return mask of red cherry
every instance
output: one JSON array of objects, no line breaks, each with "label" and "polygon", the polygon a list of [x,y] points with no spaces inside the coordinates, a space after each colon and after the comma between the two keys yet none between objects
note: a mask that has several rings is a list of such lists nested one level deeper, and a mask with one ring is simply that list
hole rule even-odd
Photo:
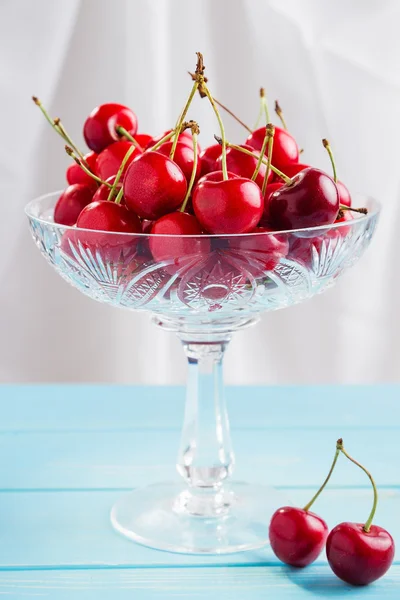
[{"label": "red cherry", "polygon": [[54,209],[54,221],[59,224],[70,226],[75,224],[81,211],[93,200],[93,188],[82,183],[77,183],[67,187],[58,199]]},{"label": "red cherry", "polygon": [[121,126],[134,136],[137,130],[137,118],[134,112],[127,107],[120,104],[112,103],[108,103],[96,107],[85,121],[83,133],[88,147],[95,152],[99,153],[105,148],[114,142],[119,140],[119,137],[115,130],[116,126]]},{"label": "red cherry", "polygon": [[134,137],[134,138],[141,148],[145,149],[149,142],[153,139],[151,135],[144,133],[136,133]]},{"label": "red cherry", "polygon": [[335,574],[344,581],[352,585],[366,585],[371,583],[384,575],[392,564],[394,558],[395,548],[394,540],[387,530],[375,525],[371,525],[369,532],[365,532],[363,524],[358,523],[344,522],[333,528],[328,537],[326,547],[327,558],[330,566]]},{"label": "red cherry", "polygon": [[[133,145],[131,142],[125,141],[118,141],[111,144],[98,155],[96,162],[96,171],[99,177],[104,181],[117,173],[126,154]],[[125,173],[128,166],[137,156],[141,155],[141,151],[136,148],[129,158],[125,166],[124,171]]]},{"label": "red cherry", "polygon": [[[185,130],[179,134],[179,142],[183,143],[189,147],[193,148],[193,143],[192,136],[190,130]],[[166,131],[160,135],[152,138],[147,144],[146,149],[148,149],[152,147],[156,144],[167,135],[172,132],[172,129]],[[197,145],[200,154],[199,144]]]},{"label": "red cherry", "polygon": [[[274,142],[272,156],[272,164],[276,167],[284,172],[285,166],[289,163],[298,162],[299,156],[299,150],[295,139],[285,130],[275,126]],[[261,127],[253,132],[246,140],[246,144],[257,150],[261,150],[265,135],[265,127]]]},{"label": "red cherry", "polygon": [[234,237],[229,239],[229,248],[236,251],[243,257],[255,260],[262,263],[265,270],[273,270],[277,265],[281,259],[287,256],[289,249],[289,242],[285,236],[276,236],[270,233],[270,229],[263,227],[257,227],[247,236],[242,236]]},{"label": "red cherry", "polygon": [[[83,170],[79,165],[74,162],[67,168],[66,175],[67,182],[71,185],[77,183],[83,183],[92,187],[95,189],[97,185],[93,178],[92,178],[86,173]],[[97,154],[94,152],[90,152],[84,157],[91,171],[96,175],[96,164]]]},{"label": "red cherry", "polygon": [[262,218],[263,221],[268,222],[269,222],[269,207],[270,199],[273,193],[282,187],[284,184],[282,180],[279,181],[281,182],[274,182],[267,185],[264,196],[264,210]]},{"label": "red cherry", "polygon": [[[344,210],[342,216],[336,219],[335,223],[340,223],[354,220],[354,216],[353,215],[350,211],[346,210]],[[348,233],[351,229],[351,226],[343,226],[337,229],[338,235],[344,236],[348,234]]]},{"label": "red cherry", "polygon": [[269,219],[274,229],[295,229],[326,225],[334,222],[338,214],[339,206],[339,194],[335,183],[332,178],[322,171],[312,168],[308,168],[295,175],[290,184],[286,184],[272,194],[269,203]]},{"label": "red cherry", "polygon": [[150,220],[144,219],[142,222],[142,232],[145,233],[150,233],[154,222]]},{"label": "red cherry", "polygon": [[141,224],[137,216],[133,213],[129,211],[126,207],[111,201],[100,201],[93,202],[82,211],[79,216],[76,223],[78,228],[111,232],[138,233],[142,232]]},{"label": "red cherry", "polygon": [[336,184],[339,194],[339,200],[341,205],[349,206],[350,208],[351,204],[351,197],[350,193],[348,189],[341,181],[337,181]]},{"label": "red cherry", "polygon": [[[184,143],[179,141],[176,146],[173,160],[182,170],[188,183],[189,183],[192,173],[194,161],[194,153],[193,149]],[[160,146],[157,151],[169,157],[173,143],[172,141],[168,141]],[[201,170],[201,160],[198,156],[195,182],[199,178]]]},{"label": "red cherry", "polygon": [[328,527],[324,520],[314,513],[298,508],[286,506],[277,510],[272,517],[269,529],[269,538],[272,549],[276,555],[282,562],[295,567],[304,567],[315,561],[321,552],[325,544],[328,534]]},{"label": "red cherry", "polygon": [[263,212],[264,202],[260,189],[255,182],[241,177],[224,181],[206,181],[196,186],[193,195],[193,206],[195,214],[201,225],[210,233],[246,233],[252,230],[259,222]]},{"label": "red cherry", "polygon": [[220,144],[215,144],[206,148],[202,151],[200,155],[201,161],[201,176],[219,169],[219,168],[216,164],[217,159],[221,156],[222,148]]},{"label": "red cherry", "polygon": [[[226,153],[228,171],[238,174],[239,176],[251,179],[257,165],[257,158],[241,152],[239,150],[229,147]],[[262,187],[266,169],[266,165],[262,163],[259,171],[255,180],[256,184],[261,188]],[[222,155],[216,162],[218,170],[221,168],[222,160]],[[243,145],[239,146],[255,153],[250,146]],[[270,170],[268,181],[272,179],[273,174]]]},{"label": "red cherry", "polygon": [[[301,163],[292,162],[287,164],[282,168],[282,172],[290,178],[307,168],[310,168],[310,165],[308,165]],[[281,178],[280,181],[282,181]]]},{"label": "red cherry", "polygon": [[335,249],[340,235],[340,228],[333,228],[322,235],[311,237],[293,237],[291,240],[289,257],[298,262],[300,262],[309,268],[313,263],[313,261],[317,259],[328,245],[332,251]]},{"label": "red cherry", "polygon": [[[199,185],[207,181],[223,181],[224,177],[223,176],[223,171],[221,170],[217,170],[211,172],[204,175],[198,180],[197,185]],[[228,171],[227,176],[228,174],[228,179],[236,179],[240,177],[240,176],[234,173]]]},{"label": "red cherry", "polygon": [[183,202],[187,189],[186,179],[180,167],[173,161],[161,153],[155,152],[145,152],[130,164],[125,175],[123,183],[125,201],[128,208],[144,219],[155,220],[179,207]]},{"label": "red cherry", "polygon": [[[97,189],[94,195],[93,196],[93,201],[108,200],[110,189],[109,187],[103,184],[97,188]],[[106,180],[106,182],[112,185],[114,182],[116,177],[117,176],[113,175]],[[122,183],[118,183],[117,186],[117,190],[121,189]],[[124,202],[122,197],[121,204],[125,203]]]},{"label": "red cherry", "polygon": [[[174,264],[167,267],[170,272],[175,272],[177,267],[181,267],[184,264],[191,261],[196,257],[200,258],[204,255],[208,254],[210,250],[210,241],[207,237],[202,235],[203,231],[195,216],[180,212],[176,212],[165,215],[152,224],[151,235],[156,234],[161,237],[150,237],[149,244],[151,252],[155,261],[161,261],[174,259]],[[175,237],[162,237],[166,235]],[[188,236],[199,236],[197,237],[186,237]]]}]

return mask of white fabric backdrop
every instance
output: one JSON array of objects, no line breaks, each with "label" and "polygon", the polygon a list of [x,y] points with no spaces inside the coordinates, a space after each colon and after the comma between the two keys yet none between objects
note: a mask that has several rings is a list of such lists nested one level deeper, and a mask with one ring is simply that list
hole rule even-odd
[{"label": "white fabric backdrop", "polygon": [[[398,35],[400,3],[394,0],[152,0],[2,0],[0,7],[0,186],[2,205],[0,224],[0,378],[2,382],[49,381],[79,381],[168,383],[182,381],[186,370],[178,340],[151,325],[146,315],[119,311],[96,303],[79,294],[50,269],[32,243],[22,208],[29,198],[63,186],[66,162],[61,141],[54,135],[30,100],[32,94],[39,95],[54,115],[61,116],[75,139],[81,140],[81,125],[93,106],[106,101],[117,101],[131,105],[139,116],[140,130],[158,133],[172,125],[191,85],[185,71],[194,67],[196,49],[204,53],[210,85],[216,97],[227,103],[251,124],[258,111],[257,89],[264,84],[271,100],[279,98],[292,131],[306,150],[303,160],[330,169],[319,139],[329,137],[335,151],[340,176],[352,189],[367,192],[383,201],[384,210],[374,243],[367,255],[332,291],[298,307],[265,316],[258,326],[237,335],[227,355],[227,381],[236,383],[367,382],[399,380],[400,349],[398,259],[400,249],[400,39]],[[217,128],[208,105],[199,99],[189,113],[201,124],[203,145]],[[244,132],[226,117],[229,138],[242,141]]]}]

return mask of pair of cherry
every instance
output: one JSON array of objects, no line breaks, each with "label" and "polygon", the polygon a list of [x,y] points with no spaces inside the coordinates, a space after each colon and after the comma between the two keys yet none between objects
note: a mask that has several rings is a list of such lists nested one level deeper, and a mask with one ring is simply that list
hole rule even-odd
[{"label": "pair of cherry", "polygon": [[[295,567],[304,567],[315,561],[325,546],[328,562],[334,573],[342,580],[352,585],[368,585],[384,575],[392,564],[395,550],[394,541],[390,533],[381,527],[372,524],[377,506],[378,497],[376,485],[370,473],[358,462],[351,457],[343,447],[343,439],[337,440],[335,456],[326,480],[310,502],[302,509],[288,506],[278,509],[272,517],[269,530],[270,543],[275,554],[282,562]],[[329,481],[340,453],[344,454],[348,459],[359,467],[369,476],[374,492],[374,500],[371,512],[365,524],[348,522],[340,523],[329,532],[326,522],[319,516],[309,510]]]}]

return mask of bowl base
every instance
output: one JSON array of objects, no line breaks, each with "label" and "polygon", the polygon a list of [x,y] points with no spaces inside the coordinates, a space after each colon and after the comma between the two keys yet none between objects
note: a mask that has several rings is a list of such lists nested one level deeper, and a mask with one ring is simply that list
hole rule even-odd
[{"label": "bowl base", "polygon": [[271,487],[234,482],[226,486],[224,497],[229,499],[229,503],[225,503],[226,510],[222,510],[219,516],[205,517],[189,514],[183,500],[188,489],[179,483],[162,483],[135,490],[121,498],[114,506],[111,513],[111,523],[118,532],[140,544],[156,549],[178,553],[195,554],[226,554],[261,548],[268,544],[268,531],[270,519],[274,511],[281,506],[289,504],[285,494]]}]

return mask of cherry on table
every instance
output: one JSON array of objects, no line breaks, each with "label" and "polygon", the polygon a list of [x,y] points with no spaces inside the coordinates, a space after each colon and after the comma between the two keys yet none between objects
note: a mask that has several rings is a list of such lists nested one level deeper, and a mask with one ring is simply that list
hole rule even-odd
[{"label": "cherry on table", "polygon": [[81,212],[93,199],[93,187],[89,186],[84,183],[75,183],[66,188],[58,199],[54,209],[54,222],[60,224],[67,226],[73,226],[76,222]]},{"label": "cherry on table", "polygon": [[[173,160],[181,169],[185,176],[188,183],[190,181],[192,174],[194,162],[194,151],[190,146],[178,140],[175,150]],[[169,157],[172,148],[173,142],[169,141],[161,145],[156,151]],[[196,182],[200,176],[201,170],[201,158],[198,156],[195,180]]]},{"label": "cherry on table", "polygon": [[[67,181],[70,185],[74,184],[81,183],[91,186],[95,189],[97,185],[91,176],[84,172],[82,168],[74,162],[66,169],[66,177]],[[93,172],[96,176],[96,165],[97,153],[93,152],[90,152],[84,156],[86,162],[91,172]]]},{"label": "cherry on table", "polygon": [[187,182],[183,172],[177,164],[166,156],[158,152],[145,152],[131,163],[126,172],[123,183],[125,201],[128,208],[144,219],[155,220],[179,207],[183,202],[187,189]]},{"label": "cherry on table", "polygon": [[[96,172],[100,178],[104,181],[117,173],[125,156],[130,148],[134,146],[131,142],[122,140],[113,143],[108,146],[103,151],[98,154],[96,162]],[[124,171],[125,173],[128,167],[128,166],[134,159],[142,154],[142,153],[137,147],[129,158],[125,166]]]},{"label": "cherry on table", "polygon": [[195,187],[193,194],[193,206],[196,217],[204,229],[210,233],[222,234],[247,233],[255,228],[260,220],[263,212],[264,202],[260,189],[254,181],[241,177],[219,181],[205,181]]},{"label": "cherry on table", "polygon": [[290,183],[284,185],[273,193],[270,198],[268,207],[269,219],[275,229],[287,230],[313,227],[326,225],[334,222],[338,214],[339,208],[339,194],[335,183],[331,177],[319,169],[307,168],[293,177]]},{"label": "cherry on table", "polygon": [[[284,166],[290,163],[298,162],[299,156],[299,148],[293,136],[284,129],[275,126],[274,142],[272,156],[272,164],[276,167],[284,172]],[[247,145],[255,149],[260,151],[263,145],[265,134],[265,127],[261,127],[250,134],[246,141]]]},{"label": "cherry on table", "polygon": [[99,153],[112,143],[120,139],[116,131],[116,127],[120,126],[127,130],[133,137],[136,133],[137,129],[137,118],[134,112],[126,106],[115,103],[106,103],[95,108],[90,114],[85,122],[83,132],[85,140],[89,148],[95,152]]},{"label": "cherry on table", "polygon": [[[257,166],[258,156],[253,156],[244,153],[233,147],[228,147],[226,152],[227,168],[229,172],[233,172],[242,177],[251,179]],[[262,162],[261,164],[255,180],[256,183],[261,189],[262,187],[266,171],[266,165]],[[260,154],[254,151],[250,146],[242,145],[240,147],[248,150],[258,155]],[[217,168],[221,168],[222,160],[221,155],[216,162]],[[271,170],[269,173],[268,181],[272,181],[273,174]]]}]

